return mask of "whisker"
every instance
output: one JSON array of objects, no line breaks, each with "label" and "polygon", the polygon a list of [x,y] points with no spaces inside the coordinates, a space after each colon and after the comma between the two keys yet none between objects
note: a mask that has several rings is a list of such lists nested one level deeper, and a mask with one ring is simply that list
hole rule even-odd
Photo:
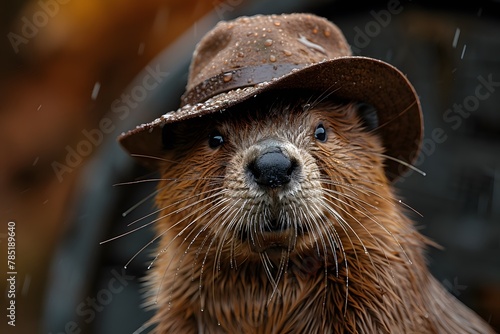
[{"label": "whisker", "polygon": [[[346,290],[344,310],[344,315],[348,314],[347,313],[347,309],[349,290],[349,272],[348,259],[342,242],[340,236],[335,228],[332,226],[331,230],[334,232],[339,241],[339,246],[341,251],[344,258],[344,261],[346,273]],[[359,264],[359,261],[356,249],[353,244],[352,240],[346,230],[342,223],[343,218],[334,210],[328,206],[324,206],[325,209],[332,214],[334,218],[339,224],[344,233],[347,237],[354,251],[354,255]],[[338,278],[338,271],[337,276]],[[327,226],[329,225],[324,225]]]},{"label": "whisker", "polygon": [[[197,260],[203,248],[206,241],[211,236],[207,235],[204,239],[198,250],[195,255],[195,257],[193,263],[193,276],[194,274],[194,267],[197,262]],[[211,225],[213,221],[215,221],[214,217],[202,227],[195,237],[195,239],[202,233]],[[227,214],[231,213],[230,210],[234,210],[233,209],[236,204],[234,204],[230,207],[224,208],[227,213],[226,215],[227,217]],[[228,199],[223,203],[226,203],[230,200]],[[192,245],[190,244],[189,248]],[[193,241],[191,242],[194,242],[194,238]]]},{"label": "whisker", "polygon": [[360,168],[373,169],[375,165],[371,164],[361,164],[359,160],[352,158],[346,157],[342,157],[342,160],[336,158],[332,155],[328,156],[330,163],[325,166],[318,166],[319,170],[323,172],[323,174],[328,174],[326,171],[331,168],[339,167],[350,172],[350,171],[359,169]]},{"label": "whisker", "polygon": [[409,209],[418,215],[423,218],[424,216],[419,212],[415,209],[409,205],[405,203],[401,200],[396,201],[401,204],[405,207]]},{"label": "whisker", "polygon": [[396,120],[405,113],[417,103],[417,101],[415,101],[411,103],[411,104],[396,115],[388,120],[384,123],[380,125],[372,131],[378,130],[383,127],[387,125]]},{"label": "whisker", "polygon": [[[160,208],[144,216],[133,221],[126,226],[130,226],[140,221],[145,219],[169,208],[180,204],[183,202],[188,201],[192,199],[209,193],[214,192],[220,191],[224,189],[223,187],[219,187],[213,189],[189,196],[168,205]],[[168,214],[173,214],[178,213],[191,207],[197,205],[200,201],[195,201],[194,203],[190,204]],[[217,196],[217,193],[203,199],[201,200],[209,199]],[[157,221],[156,219],[153,223]],[[150,224],[152,223],[148,223],[148,225]]]},{"label": "whisker", "polygon": [[[183,222],[198,212],[211,205],[211,203],[207,203],[196,210],[189,213],[189,214],[179,221],[178,221],[162,232],[160,233],[154,238],[140,248],[129,260],[126,264],[125,268],[143,251],[153,243],[160,238],[169,231]],[[169,213],[162,216],[147,224],[150,224],[165,218],[173,214],[174,213]],[[152,261],[148,267],[149,270],[158,257],[161,251]],[[185,229],[189,227],[193,223],[190,223]],[[198,204],[204,202],[201,199]],[[170,245],[173,240],[171,240],[169,244]]]},{"label": "whisker", "polygon": [[113,184],[113,186],[120,186],[133,185],[137,184],[153,182],[156,183],[160,181],[175,180],[177,179],[159,178],[147,178],[149,179],[144,179],[131,181],[121,182]]},{"label": "whisker", "polygon": [[[348,189],[352,190],[354,188],[367,196],[373,195],[383,200],[390,205],[395,206],[394,202],[395,203],[401,204],[418,215],[422,217],[424,216],[415,209],[401,200],[395,199],[391,197],[387,197],[383,196],[379,193],[364,186],[355,184],[341,183],[336,181],[332,181],[328,179],[319,178],[318,180],[323,183],[341,187],[344,189]],[[364,201],[357,199],[357,201],[361,201],[365,204],[368,205],[374,209],[378,210],[378,208]],[[347,197],[347,195],[341,192],[338,192],[338,195],[341,195]],[[367,182],[367,180],[362,180],[363,182]],[[377,182],[372,184],[377,185]]]},{"label": "whisker", "polygon": [[282,295],[281,294],[278,288],[279,281],[280,281],[287,263],[287,258],[289,257],[290,247],[290,242],[289,240],[289,245],[287,250],[283,249],[281,253],[280,261],[278,267],[278,271],[275,280],[276,284],[274,286],[271,294],[269,298],[268,299],[267,306],[271,302],[275,294],[278,293],[278,295]]},{"label": "whisker", "polygon": [[[176,223],[177,224],[193,216],[200,211],[208,207],[210,208],[204,212],[205,215],[210,213],[215,210],[226,202],[225,200],[220,200],[215,203],[209,202],[204,205],[199,209],[194,212],[192,212],[181,220]],[[165,247],[158,253],[150,264],[148,269],[152,266],[155,261],[162,253],[166,252],[174,240],[181,236],[187,229],[196,223],[200,219],[204,217],[201,215],[196,217],[193,221],[189,222],[172,240],[170,240],[169,244]],[[189,244],[188,248],[185,250],[189,250],[190,247],[201,233],[205,230],[209,224],[210,220],[195,236]],[[185,242],[194,231],[195,230],[191,230],[191,232],[189,232],[181,243],[180,246]],[[173,254],[176,255],[180,248]],[[170,265],[170,262],[167,266],[167,269]]]},{"label": "whisker", "polygon": [[[201,215],[196,217],[193,221],[189,222],[173,239],[156,255],[155,259],[151,262],[150,267],[152,266],[155,261],[160,255],[168,250],[173,243],[175,239],[179,237],[189,228],[193,225],[197,223],[199,219],[203,218],[203,215]],[[224,204],[224,200],[219,200],[214,206],[212,201],[208,202],[201,208],[195,212],[185,217],[180,221],[175,224],[177,224],[190,217],[207,207],[209,207],[207,211],[203,212],[206,214],[211,212],[216,209],[220,206]],[[176,250],[171,259],[167,265],[165,269],[165,275],[171,265],[173,260],[178,253],[182,249],[179,246]],[[180,245],[184,244],[194,230],[192,230],[183,240]],[[198,232],[189,245],[192,245],[201,232]],[[181,264],[184,257],[187,253],[189,249],[186,249],[184,254],[179,261]],[[163,284],[163,277],[160,283],[157,295],[158,296],[160,289]],[[172,291],[173,284],[170,290],[170,297],[169,299],[171,303],[173,289]],[[177,272],[180,268],[180,264],[177,268]],[[176,280],[177,274],[174,278],[174,282]]]},{"label": "whisker", "polygon": [[[274,278],[272,274],[271,269],[274,267],[271,260],[270,261],[269,256],[266,252],[262,252],[258,254],[264,267],[264,270],[273,288],[274,292],[277,288],[277,283]],[[268,299],[268,303],[269,305],[269,301]]]},{"label": "whisker", "polygon": [[[355,217],[350,213],[339,205],[338,205],[331,200],[325,199],[329,203],[335,206],[341,210],[357,223],[372,239],[377,244],[378,248],[382,250],[387,262],[390,267],[391,274],[393,275],[392,267],[385,250],[380,243],[377,238],[375,238],[371,232],[364,226],[360,220]],[[380,278],[376,267],[370,253],[364,243],[359,236],[346,220],[345,222],[349,228],[360,242],[366,255],[367,255],[370,262],[375,273],[377,282],[380,282]],[[370,217],[366,214],[353,206],[338,199],[338,198],[330,197],[348,206],[354,210],[360,213],[367,218],[375,222],[374,218]]]},{"label": "whisker", "polygon": [[[344,192],[337,191],[332,189],[324,188],[323,191],[325,191],[329,193],[349,199],[359,204],[360,203],[369,207],[374,210],[379,210],[379,208],[357,197],[343,193]],[[371,212],[364,207],[364,206],[360,206],[368,212]]]},{"label": "whisker", "polygon": [[[371,220],[379,227],[384,230],[384,232],[388,233],[391,237],[396,243],[401,250],[407,260],[409,264],[412,264],[412,262],[407,253],[402,246],[393,233],[389,230],[383,225],[378,222],[378,221],[367,215],[360,210],[357,211],[359,212],[365,216],[367,218]],[[341,201],[337,198],[334,198],[339,201]],[[347,205],[349,204],[345,203],[343,203]],[[353,209],[355,209],[354,206]]]},{"label": "whisker", "polygon": [[[235,220],[238,211],[235,210],[237,203],[234,203],[224,211],[224,214],[219,221],[221,223],[217,225],[217,230],[213,236],[213,240],[219,240],[215,249],[215,256],[213,262],[213,275],[214,281],[221,269],[221,261],[223,249],[226,239],[227,234],[229,233]],[[214,286],[216,285],[212,284],[213,292],[215,294]],[[231,214],[233,216],[231,219]]]},{"label": "whisker", "polygon": [[184,177],[180,178],[151,178],[138,180],[115,183],[113,186],[120,186],[133,185],[137,184],[153,182],[155,183],[163,181],[190,181],[207,180],[211,180],[215,181],[217,180],[221,180],[225,177],[221,176],[212,176],[210,177],[204,177],[188,178]]},{"label": "whisker", "polygon": [[150,194],[145,197],[141,200],[136,203],[122,213],[122,217],[126,217],[126,216],[137,208],[148,200],[153,197],[158,193],[164,189],[164,187],[157,189]]},{"label": "whisker", "polygon": [[[323,236],[323,232],[322,234],[318,225],[312,223],[312,218],[310,215],[306,215],[306,224],[314,226],[318,229],[321,240],[322,245],[324,254],[323,258],[324,264],[324,276],[325,274],[324,285],[323,308],[323,310],[326,305],[327,294],[328,284],[328,252],[326,242]],[[329,233],[326,233],[328,241],[330,245],[334,259],[336,270],[336,275],[338,278],[338,262],[335,244],[335,241],[331,237]],[[323,216],[319,214],[320,210],[314,204],[311,208],[313,212],[315,212],[317,217],[321,217],[320,220],[324,225],[327,225],[325,220]],[[301,207],[308,207],[303,199]],[[319,250],[319,244],[318,247]]]},{"label": "whisker", "polygon": [[[207,250],[203,259],[200,270],[199,286],[200,294],[201,296],[201,290],[204,270],[208,257],[209,254],[213,244],[217,238],[213,235],[212,237],[208,246],[207,245]],[[203,241],[202,245],[199,249],[199,252],[201,252],[202,248],[209,236],[208,234]],[[217,215],[211,219],[207,224],[207,225],[212,223],[217,217],[218,219]],[[228,210],[224,210],[227,218],[227,214],[232,213]],[[203,310],[204,306],[203,302],[201,300],[201,310]],[[214,261],[214,267],[216,262],[217,261]],[[198,257],[198,253],[197,251],[197,256],[195,257]]]},{"label": "whisker", "polygon": [[168,162],[174,164],[178,164],[183,163],[185,162],[181,162],[167,159],[156,156],[140,154],[129,154],[133,157],[144,158],[148,159],[161,161],[164,162]]},{"label": "whisker", "polygon": [[328,98],[333,94],[342,88],[342,85],[334,89],[333,89],[336,84],[337,86],[337,83],[334,83],[324,90],[321,94],[316,97],[314,101],[310,104],[310,106],[307,110],[313,109],[314,108],[319,104],[324,101]]},{"label": "whisker", "polygon": [[[123,233],[100,242],[99,244],[101,245],[112,241],[133,233],[144,228],[153,224],[158,221],[188,208],[199,204],[199,201],[197,201],[187,206],[157,218],[145,224]],[[175,203],[162,208],[158,209],[128,224],[127,226],[134,224],[139,221],[151,216],[175,204]],[[178,204],[185,200],[178,201],[177,205]],[[217,195],[213,195],[209,197],[213,197]],[[196,196],[192,196],[193,199]]]},{"label": "whisker", "polygon": [[422,175],[422,176],[426,176],[426,173],[413,165],[404,161],[388,155],[380,153],[377,154],[389,160],[395,161],[396,162]]}]

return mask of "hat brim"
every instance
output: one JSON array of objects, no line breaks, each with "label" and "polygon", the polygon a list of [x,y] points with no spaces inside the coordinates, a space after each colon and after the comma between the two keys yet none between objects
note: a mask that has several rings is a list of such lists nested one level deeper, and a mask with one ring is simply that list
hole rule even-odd
[{"label": "hat brim", "polygon": [[[413,87],[404,74],[392,65],[377,59],[359,56],[346,56],[314,64],[295,70],[278,78],[251,86],[236,89],[219,94],[202,103],[184,106],[175,111],[169,112],[152,122],[138,126],[134,129],[119,136],[118,140],[125,149],[142,163],[154,169],[160,160],[163,149],[161,128],[166,124],[173,123],[222,111],[257,95],[276,89],[305,89],[321,92],[333,92],[330,96],[342,99],[369,103],[377,109],[378,113],[379,126],[375,131],[381,136],[386,155],[411,164],[419,153],[423,132],[422,112],[418,97]],[[386,160],[385,167],[387,178],[392,181],[406,172],[408,167],[393,160]]]}]

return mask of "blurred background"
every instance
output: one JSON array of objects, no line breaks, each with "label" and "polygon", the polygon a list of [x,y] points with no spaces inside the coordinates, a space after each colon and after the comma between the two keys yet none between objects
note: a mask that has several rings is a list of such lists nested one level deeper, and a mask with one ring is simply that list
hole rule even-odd
[{"label": "blurred background", "polygon": [[[448,290],[500,330],[500,3],[496,1],[465,1],[450,8],[433,1],[400,0],[364,1],[291,0],[286,1],[229,0],[119,0],[14,0],[0,3],[0,80],[0,245],[2,273],[7,273],[8,222],[15,222],[16,242],[16,327],[8,326],[5,314],[0,323],[0,333],[134,333],[151,314],[141,308],[141,280],[151,259],[152,247],[142,251],[124,270],[124,266],[153,236],[147,228],[105,244],[99,242],[133,229],[126,225],[153,211],[152,199],[155,183],[141,181],[155,176],[131,160],[117,144],[116,137],[122,132],[176,108],[187,79],[187,70],[193,49],[201,37],[219,21],[256,13],[312,12],[329,18],[342,29],[355,54],[375,57],[393,64],[407,74],[421,97],[425,121],[424,146],[416,165],[428,174],[409,173],[396,184],[401,198],[424,216],[412,216],[423,233],[441,245],[444,249],[430,249],[427,255],[432,272]],[[2,278],[2,312],[6,312],[9,286]]]}]

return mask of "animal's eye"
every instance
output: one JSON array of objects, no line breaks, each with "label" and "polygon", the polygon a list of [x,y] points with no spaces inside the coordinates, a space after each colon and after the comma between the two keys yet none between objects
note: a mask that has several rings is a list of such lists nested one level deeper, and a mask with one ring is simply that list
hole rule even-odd
[{"label": "animal's eye", "polygon": [[321,122],[316,128],[315,131],[314,135],[317,140],[321,142],[326,142],[327,138],[327,135],[326,130]]},{"label": "animal's eye", "polygon": [[219,132],[215,132],[209,135],[209,141],[208,141],[210,148],[214,149],[220,146],[224,143],[224,138]]}]

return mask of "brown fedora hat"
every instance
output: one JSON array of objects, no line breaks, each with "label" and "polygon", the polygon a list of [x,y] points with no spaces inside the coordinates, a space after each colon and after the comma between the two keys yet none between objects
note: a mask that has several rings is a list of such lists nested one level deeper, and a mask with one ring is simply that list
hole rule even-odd
[{"label": "brown fedora hat", "polygon": [[[369,103],[378,110],[379,126],[376,130],[382,139],[387,155],[411,164],[418,154],[423,130],[421,107],[417,94],[405,75],[393,66],[377,59],[352,55],[350,48],[339,28],[327,20],[310,14],[279,15],[244,17],[228,22],[221,22],[203,37],[194,52],[185,94],[181,98],[181,108],[165,114],[150,123],[141,125],[119,137],[119,141],[126,150],[147,165],[154,165],[160,160],[146,157],[161,157],[163,148],[162,139],[162,126],[168,124],[221,111],[264,92],[277,89],[306,89],[321,92],[333,92],[332,96],[342,99]],[[407,167],[392,160],[386,160],[386,173],[389,179],[393,180],[406,171]]]}]

